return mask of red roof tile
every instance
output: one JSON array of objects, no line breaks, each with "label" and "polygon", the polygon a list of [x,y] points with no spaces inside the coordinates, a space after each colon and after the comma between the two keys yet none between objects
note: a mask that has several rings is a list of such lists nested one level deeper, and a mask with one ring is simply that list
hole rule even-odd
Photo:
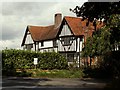
[{"label": "red roof tile", "polygon": [[[87,26],[86,27],[87,19],[83,21],[82,22],[82,18],[74,17],[65,16],[64,18],[72,31],[75,36],[85,35],[86,37],[86,34],[90,36],[91,36],[94,30],[95,30],[92,22],[89,22],[89,25]],[[98,20],[97,23],[97,29],[101,28],[103,25],[103,23],[100,23]]]},{"label": "red roof tile", "polygon": [[[73,17],[71,17],[65,16],[62,22],[65,20],[75,36],[79,36],[83,35],[82,36],[84,35],[85,37],[88,36],[92,36],[93,30],[94,32],[94,27],[92,22],[91,21],[87,27],[86,25],[87,19],[83,21],[82,20],[81,18]],[[44,26],[46,27],[40,26],[28,26],[27,29],[30,33],[32,37],[33,41],[40,41],[51,40],[56,38],[59,30],[59,27],[57,28],[56,29],[54,25],[49,25],[51,26]],[[97,22],[98,26],[97,24],[97,29],[101,28],[103,25],[103,23],[99,22]],[[25,39],[26,36],[25,35],[22,43],[22,47],[24,45]]]},{"label": "red roof tile", "polygon": [[52,25],[44,27],[40,26],[28,26],[28,29],[31,34],[32,37],[34,41],[40,41],[54,39],[55,38],[58,31],[58,29],[56,29],[55,30],[54,25]]}]

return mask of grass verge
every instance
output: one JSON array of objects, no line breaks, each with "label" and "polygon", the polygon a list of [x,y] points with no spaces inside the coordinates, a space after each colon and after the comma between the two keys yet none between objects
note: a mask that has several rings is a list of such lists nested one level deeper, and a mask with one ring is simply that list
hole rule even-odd
[{"label": "grass verge", "polygon": [[[82,70],[47,70],[33,69],[26,69],[26,71],[25,69],[23,73],[21,70],[18,70],[16,71],[20,73],[16,75],[18,76],[22,75],[24,75],[22,76],[27,75],[28,78],[28,76],[33,77],[35,77],[46,78],[44,77],[49,78],[82,78],[83,76],[84,75]],[[28,72],[28,75],[27,74]]]}]

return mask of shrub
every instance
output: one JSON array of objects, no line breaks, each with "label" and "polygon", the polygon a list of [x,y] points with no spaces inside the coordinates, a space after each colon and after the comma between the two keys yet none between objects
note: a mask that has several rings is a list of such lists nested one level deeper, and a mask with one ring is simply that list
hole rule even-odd
[{"label": "shrub", "polygon": [[38,58],[38,61],[37,68],[42,69],[66,69],[67,67],[67,60],[61,55],[59,53],[51,52],[40,53],[40,52],[37,53],[33,51],[29,51],[19,50],[11,49],[9,50],[5,49],[7,50],[2,50],[2,68],[4,72],[5,70],[5,72],[10,70],[11,71],[15,70],[16,69],[33,69],[34,67],[34,66],[33,62],[34,58]]}]

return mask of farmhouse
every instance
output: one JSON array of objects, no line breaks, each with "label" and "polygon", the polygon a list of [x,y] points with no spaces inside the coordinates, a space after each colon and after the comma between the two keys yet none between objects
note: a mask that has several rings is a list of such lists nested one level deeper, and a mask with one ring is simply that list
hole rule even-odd
[{"label": "farmhouse", "polygon": [[[77,62],[83,64],[80,61],[80,57],[83,46],[84,47],[86,40],[86,38],[91,36],[95,29],[92,22],[88,23],[90,24],[86,23],[88,22],[87,18],[86,20],[82,20],[82,18],[76,17],[64,16],[62,19],[62,15],[59,13],[54,15],[56,16],[55,17],[54,24],[49,26],[30,26],[28,25],[26,29],[22,43],[23,48],[26,50],[31,50],[43,52],[51,52],[53,51],[58,52],[65,56],[67,58],[68,62],[73,62],[73,60],[76,60],[79,61]],[[98,23],[96,27],[96,29],[98,29],[103,26],[103,23],[99,22],[96,23]]]}]

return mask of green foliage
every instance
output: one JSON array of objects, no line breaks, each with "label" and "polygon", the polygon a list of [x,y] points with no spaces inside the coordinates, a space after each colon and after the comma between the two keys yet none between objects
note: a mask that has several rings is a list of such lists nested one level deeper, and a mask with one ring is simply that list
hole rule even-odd
[{"label": "green foliage", "polygon": [[93,37],[91,37],[87,38],[86,44],[84,49],[83,50],[82,56],[86,56],[84,57],[88,56],[92,56],[91,57],[103,55],[111,50],[110,39],[110,34],[111,36],[109,29],[108,31],[108,27],[104,26],[106,27],[104,27],[101,29],[95,32],[94,31]]},{"label": "green foliage", "polygon": [[98,19],[96,20],[101,19],[101,21],[104,17],[105,21],[109,19],[110,17],[110,15],[115,14],[119,14],[120,10],[120,6],[119,8],[120,2],[85,2],[81,7],[77,6],[73,10],[71,9],[69,10],[73,11],[76,15],[78,17],[88,18],[90,21],[94,21],[94,18]]},{"label": "green foliage", "polygon": [[120,54],[119,56],[120,52],[120,51],[113,51],[111,52],[106,54],[105,58],[104,56],[104,60],[105,61],[101,62],[101,67],[99,68],[102,68],[107,71],[109,72],[109,77],[110,75],[115,78],[118,77],[120,78],[120,67],[119,69],[120,63]]},{"label": "green foliage", "polygon": [[31,70],[25,71],[31,73],[32,73],[32,77],[41,77],[54,78],[82,78],[84,75],[82,71],[83,70],[42,70],[36,69],[38,70]]},{"label": "green foliage", "polygon": [[[93,33],[93,37],[89,37],[86,42],[85,48],[84,49],[82,55],[87,57],[88,56],[94,57],[95,56],[100,57],[100,59],[99,68],[95,69],[89,72],[92,72],[91,75],[92,76],[96,75],[96,77],[98,73],[98,75],[102,75],[100,74],[103,73],[102,76],[105,76],[105,74],[108,78],[108,76],[113,77],[119,77],[120,75],[120,68],[119,70],[120,62],[120,56],[119,58],[120,50],[120,15],[118,14],[115,14],[111,15],[108,21],[104,27],[99,30],[97,30],[97,31]],[[119,49],[118,51],[115,50],[117,45]],[[96,74],[94,74],[95,72]]]},{"label": "green foliage", "polygon": [[120,51],[111,51],[113,52],[109,52],[104,55],[103,60],[101,60],[100,64],[99,62],[100,66],[95,68],[89,67],[85,69],[84,68],[84,72],[85,76],[84,77],[100,78],[119,78],[120,80],[120,67],[119,69],[120,63],[120,54],[119,56],[120,52]]},{"label": "green foliage", "polygon": [[107,23],[110,27],[111,28],[115,28],[116,27],[120,29],[120,14],[112,14],[109,19]]},{"label": "green foliage", "polygon": [[35,68],[33,63],[34,59],[34,58],[38,58],[38,63],[37,68],[42,69],[66,69],[67,67],[67,60],[62,56],[58,53],[52,52],[40,53],[39,51],[38,53],[31,51],[17,50],[13,49],[9,50],[5,49],[7,50],[2,50],[2,64],[3,74],[5,73],[9,74],[8,73],[12,72],[14,73],[16,69],[31,69]]},{"label": "green foliage", "polygon": [[57,53],[53,52],[52,53],[44,52],[46,53],[42,53],[41,57],[39,57],[39,67],[42,69],[66,69],[67,65],[67,60],[61,55]]},{"label": "green foliage", "polygon": [[110,31],[111,35],[110,40],[112,47],[115,48],[117,44],[118,45],[120,49],[120,14],[114,14],[112,15],[111,16],[108,22],[108,26],[109,26],[111,30]]},{"label": "green foliage", "polygon": [[108,71],[103,68],[95,68],[87,67],[89,68],[85,68],[83,72],[84,74],[84,78],[97,78],[101,79],[106,78],[106,79],[112,77],[109,75],[112,75],[108,72],[110,71]]},{"label": "green foliage", "polygon": [[100,56],[106,54],[107,52],[111,52],[111,50],[113,50],[115,46],[120,44],[120,15],[118,14],[115,14],[111,15],[106,25],[99,30],[98,30],[94,32],[92,37],[87,38],[86,44],[84,49],[83,50],[83,56]]}]

